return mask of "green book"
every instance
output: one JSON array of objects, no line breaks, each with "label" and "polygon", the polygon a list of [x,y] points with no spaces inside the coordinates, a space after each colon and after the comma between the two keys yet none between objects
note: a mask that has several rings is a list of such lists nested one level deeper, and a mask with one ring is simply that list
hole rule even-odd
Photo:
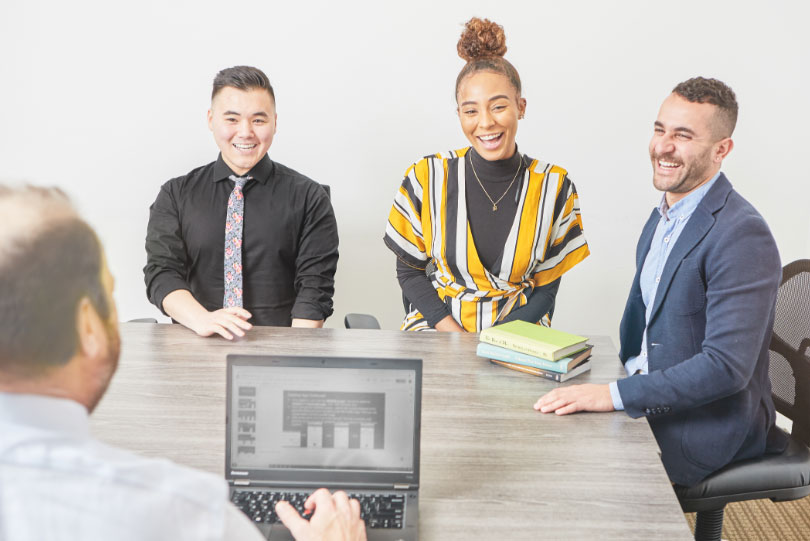
[{"label": "green book", "polygon": [[517,351],[552,361],[556,361],[586,348],[588,338],[568,333],[540,325],[521,321],[513,321],[488,328],[480,333],[480,341]]}]

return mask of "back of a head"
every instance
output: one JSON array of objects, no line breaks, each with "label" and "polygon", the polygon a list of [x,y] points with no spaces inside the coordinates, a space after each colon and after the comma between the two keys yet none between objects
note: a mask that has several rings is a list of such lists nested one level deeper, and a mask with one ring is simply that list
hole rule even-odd
[{"label": "back of a head", "polygon": [[731,137],[736,125],[738,113],[738,105],[735,94],[731,88],[723,82],[713,78],[706,78],[698,76],[679,83],[672,92],[692,103],[708,103],[718,107],[714,129],[717,137],[722,138]]},{"label": "back of a head", "polygon": [[462,81],[467,77],[481,71],[489,71],[501,74],[507,77],[520,96],[522,88],[519,75],[514,66],[503,57],[507,51],[505,33],[503,27],[489,20],[474,17],[467,22],[457,45],[457,51],[459,55],[467,63],[459,74],[456,81],[456,95]]},{"label": "back of a head", "polygon": [[0,185],[0,215],[2,219],[0,230],[0,371],[24,375],[36,375],[52,366],[64,365],[77,350],[76,317],[79,301],[87,296],[102,317],[108,317],[109,309],[101,279],[102,259],[101,245],[92,229],[78,217],[65,194],[57,189],[29,187],[13,188]]}]

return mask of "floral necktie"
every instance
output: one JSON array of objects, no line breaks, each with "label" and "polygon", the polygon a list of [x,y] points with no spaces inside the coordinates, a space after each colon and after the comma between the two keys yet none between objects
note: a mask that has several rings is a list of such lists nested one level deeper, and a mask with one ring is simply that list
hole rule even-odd
[{"label": "floral necktie", "polygon": [[229,179],[235,182],[234,188],[228,199],[228,206],[226,215],[224,257],[224,307],[243,307],[242,251],[242,240],[244,213],[244,198],[243,189],[245,184],[253,178],[249,176],[241,177],[232,174]]}]

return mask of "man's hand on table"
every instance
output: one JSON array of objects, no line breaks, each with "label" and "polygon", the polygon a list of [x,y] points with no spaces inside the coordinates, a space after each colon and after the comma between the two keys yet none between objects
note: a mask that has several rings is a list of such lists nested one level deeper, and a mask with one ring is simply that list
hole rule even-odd
[{"label": "man's hand on table", "polygon": [[194,332],[200,336],[206,337],[214,334],[218,334],[224,338],[232,340],[234,336],[243,337],[246,331],[252,329],[252,324],[247,321],[252,315],[246,310],[238,307],[229,307],[216,310],[211,312],[199,313],[192,321],[190,327]]},{"label": "man's hand on table", "polygon": [[365,523],[360,519],[360,506],[358,500],[350,499],[344,491],[338,491],[332,494],[326,489],[322,488],[311,494],[304,504],[304,508],[309,512],[315,511],[308,521],[301,517],[298,513],[289,503],[284,501],[277,503],[275,509],[282,522],[290,531],[297,541],[366,541]]},{"label": "man's hand on table", "polygon": [[582,384],[557,388],[539,398],[534,405],[534,409],[546,413],[553,412],[559,415],[563,415],[580,411],[601,412],[615,411],[608,384]]},{"label": "man's hand on table", "polygon": [[162,303],[163,311],[176,321],[195,332],[197,335],[205,337],[217,334],[228,340],[232,340],[234,336],[243,337],[246,331],[251,330],[252,324],[247,321],[253,315],[242,307],[229,307],[211,311],[206,310],[192,295],[190,291],[182,289],[178,289],[167,294]]}]

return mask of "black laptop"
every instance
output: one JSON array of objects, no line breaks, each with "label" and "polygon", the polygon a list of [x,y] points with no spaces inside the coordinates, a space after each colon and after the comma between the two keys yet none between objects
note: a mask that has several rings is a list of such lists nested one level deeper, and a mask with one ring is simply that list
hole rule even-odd
[{"label": "black laptop", "polygon": [[231,500],[271,539],[292,539],[289,530],[281,524],[274,512],[275,501],[285,499],[302,511],[307,495],[321,487],[345,491],[360,501],[369,540],[417,540],[422,360],[381,358],[229,355],[227,360],[226,459],[225,474],[231,489]]}]

